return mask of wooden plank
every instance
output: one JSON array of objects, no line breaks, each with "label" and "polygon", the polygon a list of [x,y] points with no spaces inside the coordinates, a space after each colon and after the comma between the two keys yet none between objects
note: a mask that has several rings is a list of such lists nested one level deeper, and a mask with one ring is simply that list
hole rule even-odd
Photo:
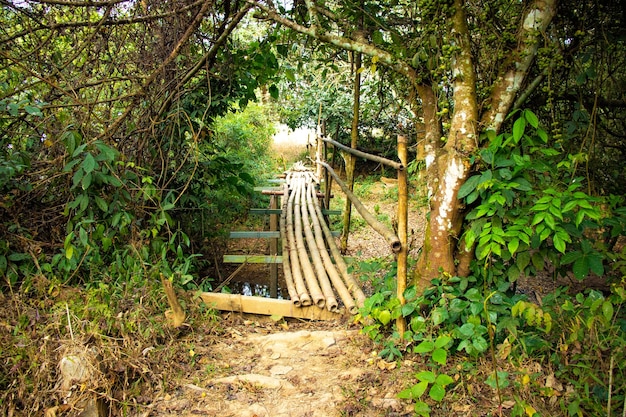
[{"label": "wooden plank", "polygon": [[316,306],[302,307],[295,307],[290,300],[283,300],[234,294],[211,293],[205,292],[200,295],[206,304],[218,310],[265,315],[271,315],[316,320],[335,320],[345,318],[345,315],[331,312]]},{"label": "wooden plank", "polygon": [[228,263],[245,263],[266,264],[275,263],[282,264],[282,256],[258,255],[230,255],[226,254],[228,255],[223,255],[223,262]]},{"label": "wooden plank", "polygon": [[279,231],[230,231],[230,238],[236,239],[239,238],[280,238],[280,234]]},{"label": "wooden plank", "polygon": [[250,214],[260,215],[281,214],[281,209],[258,208],[257,208],[251,208],[250,210]]},{"label": "wooden plank", "polygon": [[254,191],[269,192],[281,191],[280,192],[281,195],[282,193],[282,187],[270,186],[256,186],[258,187],[254,187]]}]

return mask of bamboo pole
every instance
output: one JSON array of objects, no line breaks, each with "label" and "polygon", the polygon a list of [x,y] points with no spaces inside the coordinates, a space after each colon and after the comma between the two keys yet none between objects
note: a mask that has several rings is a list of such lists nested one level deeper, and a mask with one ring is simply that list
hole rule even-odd
[{"label": "bamboo pole", "polygon": [[295,182],[295,190],[294,209],[295,223],[294,221],[295,232],[296,248],[303,274],[305,280],[314,304],[321,308],[325,307],[325,298],[315,277],[315,274],[307,253],[303,235],[301,203],[301,196],[305,179],[301,174]]},{"label": "bamboo pole", "polygon": [[[408,220],[408,184],[407,171],[404,169],[398,169],[398,211],[397,215],[398,221],[398,232],[401,248],[397,256],[397,296],[401,305],[407,304],[404,295],[407,285],[407,262],[408,250],[407,246],[408,236],[407,228]],[[407,163],[407,140],[406,136],[398,135],[397,142],[399,159],[405,167]],[[401,339],[403,339],[406,328],[406,322],[403,316],[401,315],[397,318],[396,323]]]},{"label": "bamboo pole", "polygon": [[359,157],[383,164],[388,166],[397,170],[401,170],[405,169],[406,164],[400,163],[386,158],[360,151],[356,149],[351,148],[336,141],[330,138],[322,137],[321,140],[325,142],[333,144],[334,146],[347,152],[355,156]]},{"label": "bamboo pole", "polygon": [[323,232],[320,225],[325,220],[321,216],[321,211],[316,210],[314,194],[314,187],[309,184],[308,193],[307,205],[310,214],[314,232],[315,242],[322,259],[326,272],[334,287],[344,304],[347,310],[353,315],[357,313],[358,309],[350,292],[346,286],[336,267],[332,262],[327,250]]},{"label": "bamboo pole", "polygon": [[311,223],[309,216],[308,205],[312,203],[313,195],[308,191],[315,188],[306,176],[303,186],[303,191],[301,197],[301,208],[303,223],[303,228],[307,246],[309,250],[310,257],[316,272],[316,277],[326,301],[326,306],[329,311],[338,312],[338,303],[329,280],[321,255],[313,235]]},{"label": "bamboo pole", "polygon": [[333,177],[344,193],[364,219],[373,229],[386,239],[394,253],[398,253],[401,249],[402,246],[400,240],[396,234],[373,216],[350,190],[347,185],[343,182],[331,167],[326,163],[322,161],[317,162],[323,166],[324,166]]},{"label": "bamboo pole", "polygon": [[[341,274],[346,285],[356,301],[357,307],[362,307],[366,298],[362,290],[352,275],[348,272],[348,268],[346,263],[338,248],[331,230],[326,223],[322,221],[320,224],[321,228],[337,268]],[[322,212],[320,206],[314,206],[318,218],[322,219]]]},{"label": "bamboo pole", "polygon": [[[291,264],[291,269],[298,298],[298,300],[301,306],[309,306],[312,304],[311,299],[307,291],[302,274],[302,271],[299,262],[299,258],[296,246],[295,230],[294,223],[294,212],[293,205],[296,195],[295,189],[292,187],[291,195],[289,195],[286,219],[287,223],[287,232],[289,253],[289,257]],[[290,184],[294,184],[293,175],[290,173],[288,177]]]},{"label": "bamboo pole", "polygon": [[279,221],[279,226],[282,245],[282,257],[283,273],[288,293],[291,300],[295,306],[300,307],[301,305],[300,299],[296,290],[293,277],[289,255],[289,246],[287,236],[287,209],[289,198],[289,187],[286,182],[283,186],[284,193],[282,199],[282,205],[281,203],[282,210]]}]

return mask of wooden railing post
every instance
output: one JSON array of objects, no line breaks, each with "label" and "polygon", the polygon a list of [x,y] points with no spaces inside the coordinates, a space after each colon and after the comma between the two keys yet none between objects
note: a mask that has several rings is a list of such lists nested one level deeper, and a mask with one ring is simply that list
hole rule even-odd
[{"label": "wooden railing post", "polygon": [[[398,156],[403,168],[398,169],[398,211],[397,215],[398,223],[398,228],[397,232],[401,245],[401,249],[397,256],[397,296],[402,306],[406,303],[404,295],[407,285],[407,265],[408,249],[407,245],[408,237],[408,177],[406,168],[407,164],[407,137],[399,134],[397,139],[398,151]],[[406,330],[406,322],[401,314],[396,323],[401,338],[403,338]]]},{"label": "wooden railing post", "polygon": [[[278,265],[275,263],[270,263],[270,298],[277,298],[278,286]],[[270,242],[270,255],[274,256],[278,255],[278,238],[271,238],[269,244]],[[278,231],[278,215],[274,214],[270,214],[270,231]],[[274,193],[270,197],[270,209],[277,209],[277,197]]]}]

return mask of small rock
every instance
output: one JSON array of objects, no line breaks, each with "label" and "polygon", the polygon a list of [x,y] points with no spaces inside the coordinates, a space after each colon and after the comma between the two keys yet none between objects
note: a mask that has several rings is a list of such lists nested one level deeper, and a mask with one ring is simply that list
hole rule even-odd
[{"label": "small rock", "polygon": [[330,336],[322,339],[322,342],[325,348],[328,348],[336,344],[336,341],[334,337]]},{"label": "small rock", "polygon": [[397,399],[387,398],[382,399],[378,398],[376,398],[372,400],[372,404],[374,407],[386,409],[390,409],[394,411],[399,411],[402,409],[402,405]]},{"label": "small rock", "polygon": [[278,352],[274,352],[270,357],[270,359],[275,360],[279,359],[281,356],[282,355]]},{"label": "small rock", "polygon": [[293,367],[285,365],[275,365],[277,366],[273,366],[270,370],[270,374],[273,376],[278,375],[284,375],[288,373],[293,370]]}]

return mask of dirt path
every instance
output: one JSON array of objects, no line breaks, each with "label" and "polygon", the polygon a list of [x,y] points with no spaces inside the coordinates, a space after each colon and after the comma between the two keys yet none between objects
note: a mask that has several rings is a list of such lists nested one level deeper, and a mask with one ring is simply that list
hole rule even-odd
[{"label": "dirt path", "polygon": [[255,321],[234,317],[241,324],[231,324],[223,337],[213,345],[194,348],[198,367],[184,380],[179,381],[177,391],[163,396],[155,401],[150,416],[201,416],[264,417],[395,416],[411,415],[411,405],[396,399],[396,393],[404,387],[398,383],[398,370],[395,363],[389,364],[376,358],[370,340],[354,329],[346,328],[345,323],[297,323],[294,327],[284,322],[274,323],[257,317]]}]

